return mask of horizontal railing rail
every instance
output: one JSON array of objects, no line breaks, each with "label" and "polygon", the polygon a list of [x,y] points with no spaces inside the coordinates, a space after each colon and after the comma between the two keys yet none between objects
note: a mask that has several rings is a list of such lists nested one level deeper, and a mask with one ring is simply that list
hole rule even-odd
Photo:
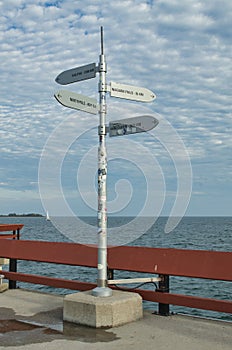
[{"label": "horizontal railing rail", "polygon": [[[158,248],[136,247],[121,246],[108,249],[108,267],[112,274],[114,270],[120,270],[146,273],[157,274],[161,277],[161,281],[157,290],[133,289],[138,293],[146,300],[159,303],[159,310],[161,314],[168,314],[169,310],[169,304],[228,313],[232,313],[232,301],[206,298],[201,297],[169,293],[169,288],[168,284],[169,276],[179,276],[228,281],[232,282],[232,252],[224,252],[200,250],[190,250],[166,248]],[[87,246],[74,243],[18,240],[2,240],[0,244],[0,256],[14,260],[24,260],[78,266],[97,267],[97,248],[93,246]],[[10,265],[10,271],[2,271],[6,278],[13,282],[16,281],[47,285],[59,288],[65,288],[75,290],[86,290],[94,288],[96,284],[92,283],[28,274],[17,272],[17,263],[16,266]]]}]

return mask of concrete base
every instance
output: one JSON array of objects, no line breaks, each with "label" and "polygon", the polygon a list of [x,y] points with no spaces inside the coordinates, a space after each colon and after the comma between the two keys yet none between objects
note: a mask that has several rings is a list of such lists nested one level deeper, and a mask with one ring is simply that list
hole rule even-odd
[{"label": "concrete base", "polygon": [[9,259],[7,258],[0,258],[0,265],[9,265]]},{"label": "concrete base", "polygon": [[0,293],[4,292],[4,291],[8,290],[8,283],[3,283],[1,284],[0,285]]},{"label": "concrete base", "polygon": [[92,295],[92,291],[86,291],[64,296],[63,320],[96,328],[109,328],[125,324],[139,319],[143,317],[142,299],[140,295],[135,293],[120,291],[113,291],[113,295],[109,297],[96,297]]}]

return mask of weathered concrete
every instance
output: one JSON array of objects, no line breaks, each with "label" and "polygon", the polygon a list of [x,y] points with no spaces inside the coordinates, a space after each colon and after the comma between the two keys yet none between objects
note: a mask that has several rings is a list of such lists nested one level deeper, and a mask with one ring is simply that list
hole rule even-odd
[{"label": "weathered concrete", "polygon": [[4,258],[0,258],[0,293],[1,293],[7,290],[8,288],[8,283],[4,283],[3,281],[4,277],[4,275],[2,275],[2,265],[10,264],[9,263],[9,259]]},{"label": "weathered concrete", "polygon": [[9,265],[9,259],[5,258],[0,258],[0,268],[1,270],[1,266],[4,265]]},{"label": "weathered concrete", "polygon": [[119,291],[113,291],[113,295],[109,297],[97,297],[92,295],[90,291],[78,293],[65,296],[64,301],[64,307],[63,320],[96,328],[107,328],[122,325],[142,318],[143,314],[142,298],[139,294]]},{"label": "weathered concrete", "polygon": [[5,292],[8,288],[8,283],[3,283],[1,280],[1,274],[0,276],[0,293]]},{"label": "weathered concrete", "polygon": [[2,273],[2,266],[5,265],[9,264],[9,259],[4,258],[0,257],[0,293],[1,293],[7,290],[8,288],[8,283],[5,283],[3,282],[4,276]]},{"label": "weathered concrete", "polygon": [[155,315],[149,310],[145,310],[143,318],[137,321],[107,330],[81,326],[67,322],[63,323],[63,297],[49,294],[45,294],[18,289],[14,290],[8,290],[0,295],[0,350],[109,350],[152,350],[156,349],[163,350],[231,350],[232,338],[232,323],[175,315],[168,317],[163,317]]}]

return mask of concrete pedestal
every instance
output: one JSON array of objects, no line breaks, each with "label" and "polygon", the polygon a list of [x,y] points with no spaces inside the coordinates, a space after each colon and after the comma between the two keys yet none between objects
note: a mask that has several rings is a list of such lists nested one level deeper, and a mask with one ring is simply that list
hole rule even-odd
[{"label": "concrete pedestal", "polygon": [[0,265],[9,265],[9,259],[7,258],[0,258]]},{"label": "concrete pedestal", "polygon": [[135,293],[119,291],[113,291],[113,295],[109,297],[96,297],[91,294],[91,290],[86,292],[81,292],[65,296],[64,298],[63,319],[70,322],[85,325],[96,328],[110,328],[131,322],[139,319],[143,317],[142,299],[140,295]]},{"label": "concrete pedestal", "polygon": [[8,290],[8,283],[1,283],[0,286],[0,293],[4,292],[4,291]]},{"label": "concrete pedestal", "polygon": [[3,283],[4,275],[2,275],[2,265],[6,265],[9,264],[9,259],[5,258],[0,258],[0,293],[6,291],[8,288],[8,283]]}]

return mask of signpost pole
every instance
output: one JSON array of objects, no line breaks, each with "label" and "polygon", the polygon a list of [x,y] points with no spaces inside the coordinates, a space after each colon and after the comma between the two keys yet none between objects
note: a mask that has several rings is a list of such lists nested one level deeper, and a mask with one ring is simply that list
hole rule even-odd
[{"label": "signpost pole", "polygon": [[[107,131],[106,122],[106,95],[108,90],[111,96],[121,98],[143,102],[152,102],[156,97],[152,91],[144,88],[128,85],[115,83],[111,83],[109,91],[106,82],[106,77],[107,67],[104,53],[103,32],[103,27],[101,27],[101,53],[99,57],[99,63],[98,67],[93,63],[83,66],[70,69],[59,74],[56,78],[56,82],[62,85],[65,85],[88,79],[95,78],[97,70],[99,73],[99,109],[98,108],[96,100],[82,95],[62,90],[55,94],[55,98],[63,105],[67,107],[72,108],[94,114],[99,110],[99,123],[98,132],[99,137],[98,158],[98,264],[97,268],[98,272],[97,287],[92,290],[92,295],[102,297],[107,297],[112,295],[112,289],[108,288],[107,267],[107,182],[107,156],[105,140]],[[141,116],[112,122],[109,125],[109,136],[114,136],[127,135],[147,131],[152,129],[159,123],[153,116]]]},{"label": "signpost pole", "polygon": [[99,103],[100,107],[99,114],[99,125],[98,132],[99,136],[98,159],[98,267],[97,265],[98,271],[97,287],[92,290],[92,295],[102,297],[107,297],[112,295],[112,291],[107,285],[107,194],[106,190],[107,168],[107,155],[105,142],[106,134],[106,91],[107,93],[106,76],[107,68],[104,54],[103,39],[103,27],[101,27],[101,53],[99,59]]}]

